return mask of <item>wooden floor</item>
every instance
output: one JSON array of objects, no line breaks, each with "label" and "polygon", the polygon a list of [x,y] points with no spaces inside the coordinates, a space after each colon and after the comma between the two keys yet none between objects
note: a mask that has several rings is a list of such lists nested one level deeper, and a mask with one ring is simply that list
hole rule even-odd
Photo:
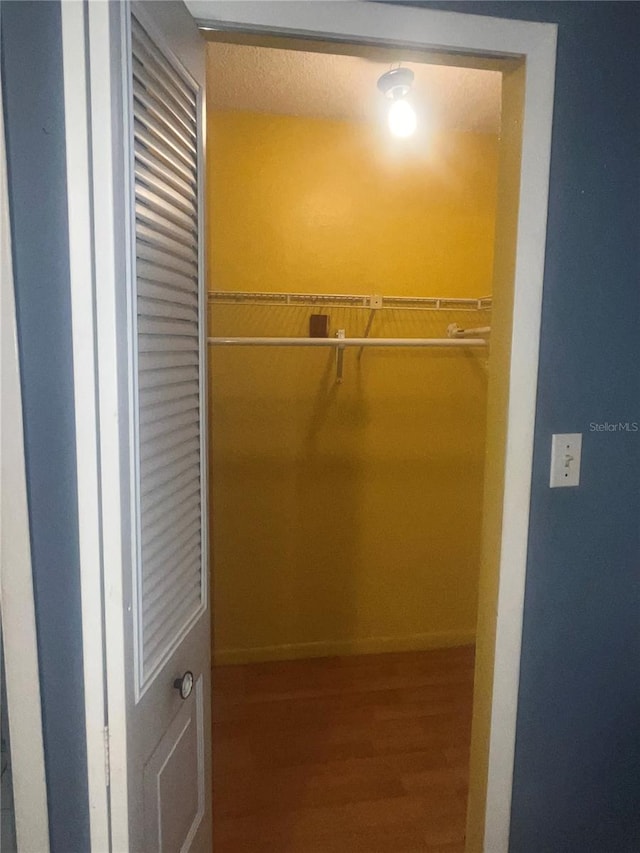
[{"label": "wooden floor", "polygon": [[425,652],[360,656],[222,667],[214,669],[214,852],[265,851],[272,853],[343,853],[354,851],[375,853],[459,853],[463,852],[473,680],[473,647]]}]

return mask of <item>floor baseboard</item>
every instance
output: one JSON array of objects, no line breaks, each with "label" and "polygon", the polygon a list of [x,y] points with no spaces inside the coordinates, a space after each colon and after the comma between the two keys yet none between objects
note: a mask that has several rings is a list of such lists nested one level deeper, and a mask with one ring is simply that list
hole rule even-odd
[{"label": "floor baseboard", "polygon": [[305,643],[246,648],[219,649],[214,652],[213,661],[215,665],[225,665],[284,660],[292,660],[304,658],[414,651],[469,645],[475,642],[476,630],[456,630],[395,637],[379,637]]}]

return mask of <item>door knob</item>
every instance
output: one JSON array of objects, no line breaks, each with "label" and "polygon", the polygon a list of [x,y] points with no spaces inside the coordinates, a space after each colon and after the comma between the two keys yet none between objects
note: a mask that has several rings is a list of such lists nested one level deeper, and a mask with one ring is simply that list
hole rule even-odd
[{"label": "door knob", "polygon": [[192,692],[194,681],[194,677],[192,672],[187,670],[181,678],[175,679],[173,684],[174,688],[178,690],[182,699],[187,699]]}]

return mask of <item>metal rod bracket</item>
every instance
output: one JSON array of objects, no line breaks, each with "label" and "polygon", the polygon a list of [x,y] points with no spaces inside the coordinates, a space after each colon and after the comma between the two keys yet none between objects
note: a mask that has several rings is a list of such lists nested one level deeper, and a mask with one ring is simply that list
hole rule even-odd
[{"label": "metal rod bracket", "polygon": [[[344,344],[338,344],[336,348],[336,383],[341,384],[343,381],[344,355]],[[336,336],[338,340],[344,340],[346,336],[344,328],[337,331]]]}]

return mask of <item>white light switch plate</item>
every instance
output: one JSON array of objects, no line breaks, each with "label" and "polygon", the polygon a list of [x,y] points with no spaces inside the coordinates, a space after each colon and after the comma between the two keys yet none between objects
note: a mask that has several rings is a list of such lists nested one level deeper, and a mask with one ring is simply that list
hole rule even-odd
[{"label": "white light switch plate", "polygon": [[572,433],[568,434],[552,434],[552,445],[550,479],[550,488],[578,486],[580,481],[580,473],[582,438],[582,433]]}]

